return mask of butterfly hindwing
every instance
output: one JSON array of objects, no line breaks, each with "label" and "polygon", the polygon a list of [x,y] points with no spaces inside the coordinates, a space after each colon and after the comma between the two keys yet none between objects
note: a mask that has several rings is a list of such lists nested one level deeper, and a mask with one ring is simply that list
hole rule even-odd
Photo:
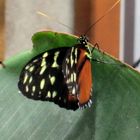
[{"label": "butterfly hindwing", "polygon": [[79,99],[78,100],[78,105],[80,108],[84,108],[88,106],[90,107],[92,103],[91,99],[92,83],[91,68],[91,64],[89,59],[88,59],[86,54],[87,52],[86,48],[80,45],[76,45],[78,46],[73,47],[68,51],[65,60],[65,64],[64,62],[62,67],[64,75],[64,76],[67,86],[69,90],[68,94],[69,98],[70,101],[70,99],[72,100],[75,98]]},{"label": "butterfly hindwing", "polygon": [[69,94],[68,95],[70,99],[77,98],[78,93],[80,92],[78,90],[77,77],[78,79],[77,75],[78,77],[77,72],[78,72],[77,69],[77,65],[78,59],[80,52],[79,52],[80,50],[78,48],[74,47],[72,47],[67,53],[65,60],[65,61],[62,66],[64,76],[65,82],[66,80],[66,84],[69,90]]}]

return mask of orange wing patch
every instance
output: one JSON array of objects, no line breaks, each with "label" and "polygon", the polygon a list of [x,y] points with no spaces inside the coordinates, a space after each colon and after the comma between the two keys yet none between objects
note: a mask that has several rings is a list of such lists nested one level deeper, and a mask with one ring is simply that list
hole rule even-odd
[{"label": "orange wing patch", "polygon": [[[89,102],[91,97],[92,81],[91,67],[91,63],[90,63],[89,59],[86,58],[86,59],[82,68],[80,72],[78,82],[79,88],[79,92],[80,94],[78,95],[79,97],[78,96],[79,100],[79,106],[83,106]],[[86,56],[85,55],[85,51],[83,50],[81,50],[80,58],[78,64],[80,64]]]}]

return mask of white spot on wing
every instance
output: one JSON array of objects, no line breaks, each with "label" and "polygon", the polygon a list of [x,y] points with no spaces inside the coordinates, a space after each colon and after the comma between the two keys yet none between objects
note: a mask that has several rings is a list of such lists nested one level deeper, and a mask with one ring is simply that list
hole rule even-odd
[{"label": "white spot on wing", "polygon": [[76,88],[74,86],[72,89],[72,93],[74,96],[76,92]]},{"label": "white spot on wing", "polygon": [[29,90],[29,88],[26,84],[25,91],[28,92]]},{"label": "white spot on wing", "polygon": [[21,94],[21,91],[19,91],[17,92]]}]

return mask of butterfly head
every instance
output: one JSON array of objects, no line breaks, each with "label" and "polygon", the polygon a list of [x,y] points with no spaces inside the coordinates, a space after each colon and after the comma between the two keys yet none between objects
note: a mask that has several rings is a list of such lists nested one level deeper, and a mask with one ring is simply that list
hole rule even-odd
[{"label": "butterfly head", "polygon": [[78,40],[80,43],[80,44],[85,46],[86,45],[87,45],[89,40],[86,35],[81,35]]},{"label": "butterfly head", "polygon": [[87,58],[91,59],[92,57],[92,52],[93,48],[89,47],[88,43],[89,41],[89,40],[86,35],[81,35],[78,40],[80,44],[80,47],[84,48],[86,50],[85,54],[87,57]]}]

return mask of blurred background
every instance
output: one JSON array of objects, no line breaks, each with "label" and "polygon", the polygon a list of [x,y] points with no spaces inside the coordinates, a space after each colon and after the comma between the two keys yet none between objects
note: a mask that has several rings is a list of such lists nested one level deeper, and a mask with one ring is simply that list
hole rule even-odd
[{"label": "blurred background", "polygon": [[[70,33],[78,35],[84,34],[94,22],[104,15],[106,11],[112,7],[117,0],[62,0],[28,0],[0,0],[0,60],[4,60],[17,54],[23,52],[32,48],[31,37],[35,32],[48,29],[54,31]],[[140,59],[140,46],[139,48],[140,40],[140,0],[120,0],[120,3],[114,7],[110,13],[109,13],[101,20],[89,31],[87,35],[93,44],[98,43],[100,47],[103,51],[107,52],[112,55],[129,64],[132,65]],[[35,12],[40,11],[47,13],[50,17],[55,18],[61,22],[67,25],[72,28],[67,28],[64,26],[37,14]],[[140,63],[137,68],[140,70]]]}]

